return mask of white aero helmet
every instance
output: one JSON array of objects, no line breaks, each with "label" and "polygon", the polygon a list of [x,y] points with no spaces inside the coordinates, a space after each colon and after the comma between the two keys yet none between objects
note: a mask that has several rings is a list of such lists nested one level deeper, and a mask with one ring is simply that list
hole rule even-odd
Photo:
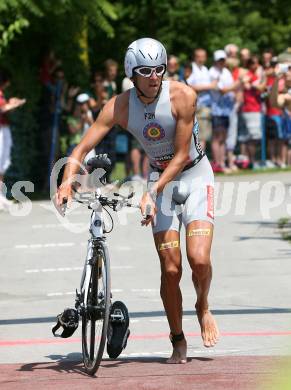
[{"label": "white aero helmet", "polygon": [[125,68],[125,73],[128,78],[132,78],[134,68],[141,66],[154,66],[163,65],[167,66],[167,55],[165,47],[158,41],[154,39],[150,38],[141,38],[131,43],[127,49],[125,56],[124,66]]}]

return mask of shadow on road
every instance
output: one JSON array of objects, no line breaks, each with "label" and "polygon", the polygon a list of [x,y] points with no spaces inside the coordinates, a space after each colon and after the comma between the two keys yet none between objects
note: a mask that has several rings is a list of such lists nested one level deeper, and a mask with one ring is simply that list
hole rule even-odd
[{"label": "shadow on road", "polygon": [[[146,364],[151,363],[149,364],[156,363],[171,366],[165,362],[169,358],[149,356],[145,357],[138,357],[134,356],[136,357],[127,357],[114,360],[108,359],[103,359],[101,364],[100,367],[102,367],[106,369],[110,368],[119,367],[125,364],[137,363]],[[213,360],[212,358],[200,357],[188,357],[187,360],[188,363],[196,360],[201,361],[208,362]]]},{"label": "shadow on road", "polygon": [[[48,371],[47,370],[59,373],[79,374],[90,378],[86,373],[83,367],[82,356],[80,353],[71,353],[67,355],[50,355],[46,356],[55,362],[32,363],[24,364],[16,371],[25,372],[37,372],[38,370],[43,371],[41,370]],[[108,370],[106,369],[111,369],[126,366],[130,369],[131,364],[139,363],[140,364],[160,364],[170,366],[166,362],[167,358],[153,356],[153,357],[148,356],[146,357],[126,357],[113,360],[108,358],[103,359],[99,367]],[[210,362],[215,359],[204,357],[188,357],[187,361],[188,363],[193,361]],[[97,374],[98,377],[98,371]]]},{"label": "shadow on road", "polygon": [[[257,307],[255,308],[231,309],[213,309],[212,312],[215,315],[253,315],[262,314],[284,314],[291,313],[291,308],[262,307]],[[0,320],[0,326],[22,324],[45,323],[51,323],[55,322],[55,317],[34,317],[30,318],[26,318],[6,319]],[[143,318],[164,317],[165,315],[164,311],[152,311],[148,312],[130,312],[130,318]],[[184,316],[194,316],[196,311],[189,310],[185,310],[183,313]]]},{"label": "shadow on road", "polygon": [[32,363],[24,364],[16,371],[26,372],[30,372],[40,370],[50,370],[55,371],[59,373],[63,372],[64,373],[77,373],[82,375],[87,376],[83,367],[82,359],[82,355],[79,353],[71,353],[67,355],[51,355],[45,356],[55,361],[52,363],[45,362],[39,363]]}]

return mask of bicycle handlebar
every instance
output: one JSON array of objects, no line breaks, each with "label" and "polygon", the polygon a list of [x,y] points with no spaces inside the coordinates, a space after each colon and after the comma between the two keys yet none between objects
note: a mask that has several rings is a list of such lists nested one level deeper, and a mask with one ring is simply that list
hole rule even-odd
[{"label": "bicycle handlebar", "polygon": [[[96,195],[96,193],[91,192],[87,192],[79,193],[75,188],[74,190],[75,194],[77,194],[81,197],[79,199],[75,197],[71,199],[79,203],[87,205],[89,209],[92,204],[97,201],[103,206],[108,206],[114,210],[112,211],[117,211],[117,208],[120,204],[121,208],[123,207],[129,207],[140,208],[140,206],[136,204],[128,203],[128,202],[134,195],[134,191],[127,196],[117,193],[112,194],[121,198],[122,199],[110,199],[109,197],[101,195]],[[63,206],[63,213],[65,213],[67,206],[67,201],[68,200],[64,199]]]}]

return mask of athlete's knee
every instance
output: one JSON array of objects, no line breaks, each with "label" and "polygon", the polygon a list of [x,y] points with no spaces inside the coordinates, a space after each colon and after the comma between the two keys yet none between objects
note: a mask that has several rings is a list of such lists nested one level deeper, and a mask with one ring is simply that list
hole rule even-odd
[{"label": "athlete's knee", "polygon": [[205,251],[198,250],[196,253],[191,256],[188,256],[189,262],[193,273],[196,277],[200,279],[204,279],[211,271],[211,263],[209,253]]},{"label": "athlete's knee", "polygon": [[175,253],[171,253],[171,251],[168,251],[167,255],[162,259],[161,260],[161,278],[162,282],[173,283],[179,283],[182,275],[182,268],[180,258]]},{"label": "athlete's knee", "polygon": [[164,266],[162,267],[161,272],[161,278],[168,281],[180,281],[182,274],[182,267],[174,264],[169,264],[171,265]]}]

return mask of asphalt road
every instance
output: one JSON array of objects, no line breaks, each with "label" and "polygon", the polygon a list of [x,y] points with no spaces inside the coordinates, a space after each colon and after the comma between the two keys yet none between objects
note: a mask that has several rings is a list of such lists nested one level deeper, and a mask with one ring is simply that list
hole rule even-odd
[{"label": "asphalt road", "polygon": [[291,173],[272,174],[219,178],[216,193],[217,216],[212,254],[214,273],[210,296],[210,302],[222,334],[219,344],[211,350],[203,347],[194,310],[195,298],[189,267],[184,255],[182,286],[184,314],[184,331],[187,335],[189,362],[183,367],[164,364],[171,350],[168,334],[168,328],[159,294],[159,265],[150,230],[140,226],[140,216],[137,210],[129,214],[114,216],[115,228],[108,238],[111,257],[113,298],[124,301],[129,307],[131,336],[126,349],[117,362],[104,359],[96,379],[87,378],[82,370],[81,357],[80,328],[70,340],[52,338],[51,329],[57,315],[66,307],[74,306],[74,288],[78,287],[85,254],[89,211],[81,207],[72,211],[66,220],[67,227],[55,215],[50,202],[33,202],[31,212],[26,216],[13,216],[8,213],[0,213],[0,256],[1,260],[0,291],[0,387],[4,389],[35,388],[41,384],[43,388],[96,388],[96,381],[110,389],[223,389],[279,388],[276,377],[286,378],[289,372],[282,371],[291,354],[291,282],[291,245],[282,240],[277,225],[278,219],[291,213]]}]

